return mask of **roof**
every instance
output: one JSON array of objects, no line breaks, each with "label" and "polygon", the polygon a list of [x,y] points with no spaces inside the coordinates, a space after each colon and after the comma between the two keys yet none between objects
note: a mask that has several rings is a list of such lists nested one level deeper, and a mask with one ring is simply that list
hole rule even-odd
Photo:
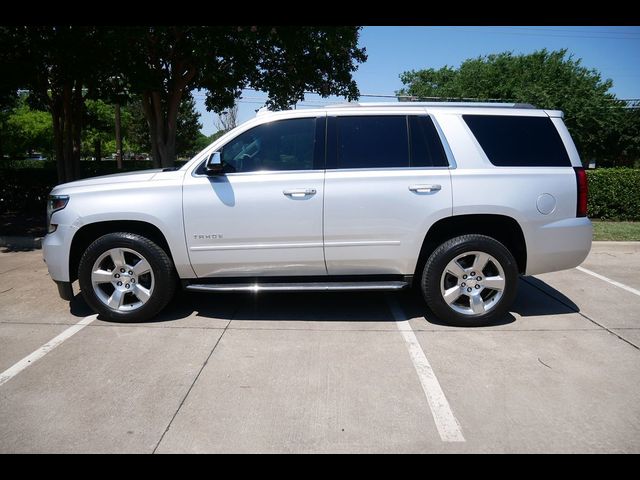
[{"label": "roof", "polygon": [[[334,111],[344,109],[350,109],[357,110],[361,108],[380,109],[443,108],[448,108],[509,109],[515,109],[536,110],[536,107],[530,104],[522,103],[473,102],[345,102],[337,104],[330,104],[323,107],[315,107],[311,109],[304,108],[299,110],[328,111]],[[268,114],[273,114],[277,112],[271,111],[266,106],[257,111],[256,117],[261,117]]]},{"label": "roof", "polygon": [[328,109],[336,108],[353,107],[395,107],[399,108],[418,107],[466,107],[489,108],[515,108],[536,109],[533,105],[526,103],[508,103],[486,102],[344,102],[346,103],[335,104],[324,106]]}]

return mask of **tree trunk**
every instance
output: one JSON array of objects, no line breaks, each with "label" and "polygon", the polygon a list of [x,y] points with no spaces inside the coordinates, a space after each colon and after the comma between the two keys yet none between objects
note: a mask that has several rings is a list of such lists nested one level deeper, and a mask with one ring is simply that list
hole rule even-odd
[{"label": "tree trunk", "polygon": [[[154,167],[173,167],[175,164],[175,154],[177,117],[178,109],[182,95],[181,91],[169,92],[169,99],[164,103],[160,92],[145,92],[143,95],[143,109],[150,131],[150,137],[152,148]],[[165,111],[165,104],[167,107]]]},{"label": "tree trunk", "polygon": [[83,115],[84,99],[82,95],[82,81],[76,80],[73,94],[72,109],[72,124],[73,138],[72,159],[74,180],[81,177],[80,167],[81,153],[82,118]]},{"label": "tree trunk", "polygon": [[54,93],[52,94],[51,107],[51,111],[53,127],[55,156],[59,183],[64,183],[66,180],[66,175],[64,167],[63,136],[63,123],[61,101],[58,95]]},{"label": "tree trunk", "polygon": [[72,84],[66,83],[63,87],[63,158],[65,177],[64,181],[70,181],[74,179],[73,150],[73,131],[71,127],[73,122],[72,101]]},{"label": "tree trunk", "polygon": [[98,138],[94,141],[94,155],[95,161],[100,162],[102,157],[101,144],[101,140],[102,139]]},{"label": "tree trunk", "polygon": [[121,125],[121,119],[120,104],[116,102],[115,109],[115,130],[116,152],[116,160],[117,168],[121,170],[123,166],[122,161],[123,161],[122,154],[122,148]]},{"label": "tree trunk", "polygon": [[4,112],[0,112],[0,162],[4,162],[4,152],[3,139],[3,135],[5,131],[5,124],[6,126],[5,118],[5,114]]},{"label": "tree trunk", "polygon": [[149,130],[152,153],[151,151],[153,166],[155,168],[160,168],[161,162],[160,153],[158,149],[156,126],[153,110],[151,92],[145,91],[142,96],[142,103],[143,111]]},{"label": "tree trunk", "polygon": [[58,182],[63,183],[72,181],[80,178],[81,137],[82,129],[82,116],[84,105],[84,99],[82,95],[82,85],[80,81],[64,83],[60,89],[51,89],[50,111],[52,118],[54,141],[54,147],[57,165]]},{"label": "tree trunk", "polygon": [[[154,167],[174,167],[176,158],[176,147],[177,119],[179,108],[183,93],[188,84],[195,75],[195,70],[190,67],[177,79],[173,88],[167,92],[153,91],[147,91],[143,93],[143,109],[150,132]],[[182,65],[175,65],[173,71],[181,72],[185,70]]]}]

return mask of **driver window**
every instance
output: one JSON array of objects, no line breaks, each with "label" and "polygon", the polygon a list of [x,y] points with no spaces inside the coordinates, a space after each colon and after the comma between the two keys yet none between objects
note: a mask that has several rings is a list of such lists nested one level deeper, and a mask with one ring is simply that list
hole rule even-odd
[{"label": "driver window", "polygon": [[243,133],[225,145],[221,151],[222,162],[226,173],[242,172],[296,170],[313,170],[313,161],[315,134],[315,118],[304,118],[275,121],[257,126]]}]

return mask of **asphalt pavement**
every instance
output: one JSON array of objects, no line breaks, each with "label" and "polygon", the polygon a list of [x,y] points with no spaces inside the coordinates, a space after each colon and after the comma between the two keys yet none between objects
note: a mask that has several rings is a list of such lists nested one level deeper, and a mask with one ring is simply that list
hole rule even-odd
[{"label": "asphalt pavement", "polygon": [[496,325],[480,328],[459,328],[438,324],[413,294],[341,293],[179,294],[160,317],[145,324],[119,324],[96,318],[78,294],[69,304],[59,299],[38,250],[0,252],[0,453],[83,453],[277,452],[422,453],[449,452],[617,452],[640,453],[640,274],[640,242],[596,242],[582,268],[523,278],[511,313]]}]

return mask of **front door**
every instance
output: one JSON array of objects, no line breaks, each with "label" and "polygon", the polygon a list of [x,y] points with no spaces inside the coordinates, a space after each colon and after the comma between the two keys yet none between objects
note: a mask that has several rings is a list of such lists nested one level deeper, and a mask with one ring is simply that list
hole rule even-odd
[{"label": "front door", "polygon": [[217,176],[207,176],[201,167],[184,180],[183,202],[186,240],[193,269],[198,277],[223,276],[229,277],[303,275],[326,275],[323,251],[322,221],[324,186],[324,120],[313,117],[279,120],[259,125],[241,133],[222,147],[221,155],[226,174]]}]

